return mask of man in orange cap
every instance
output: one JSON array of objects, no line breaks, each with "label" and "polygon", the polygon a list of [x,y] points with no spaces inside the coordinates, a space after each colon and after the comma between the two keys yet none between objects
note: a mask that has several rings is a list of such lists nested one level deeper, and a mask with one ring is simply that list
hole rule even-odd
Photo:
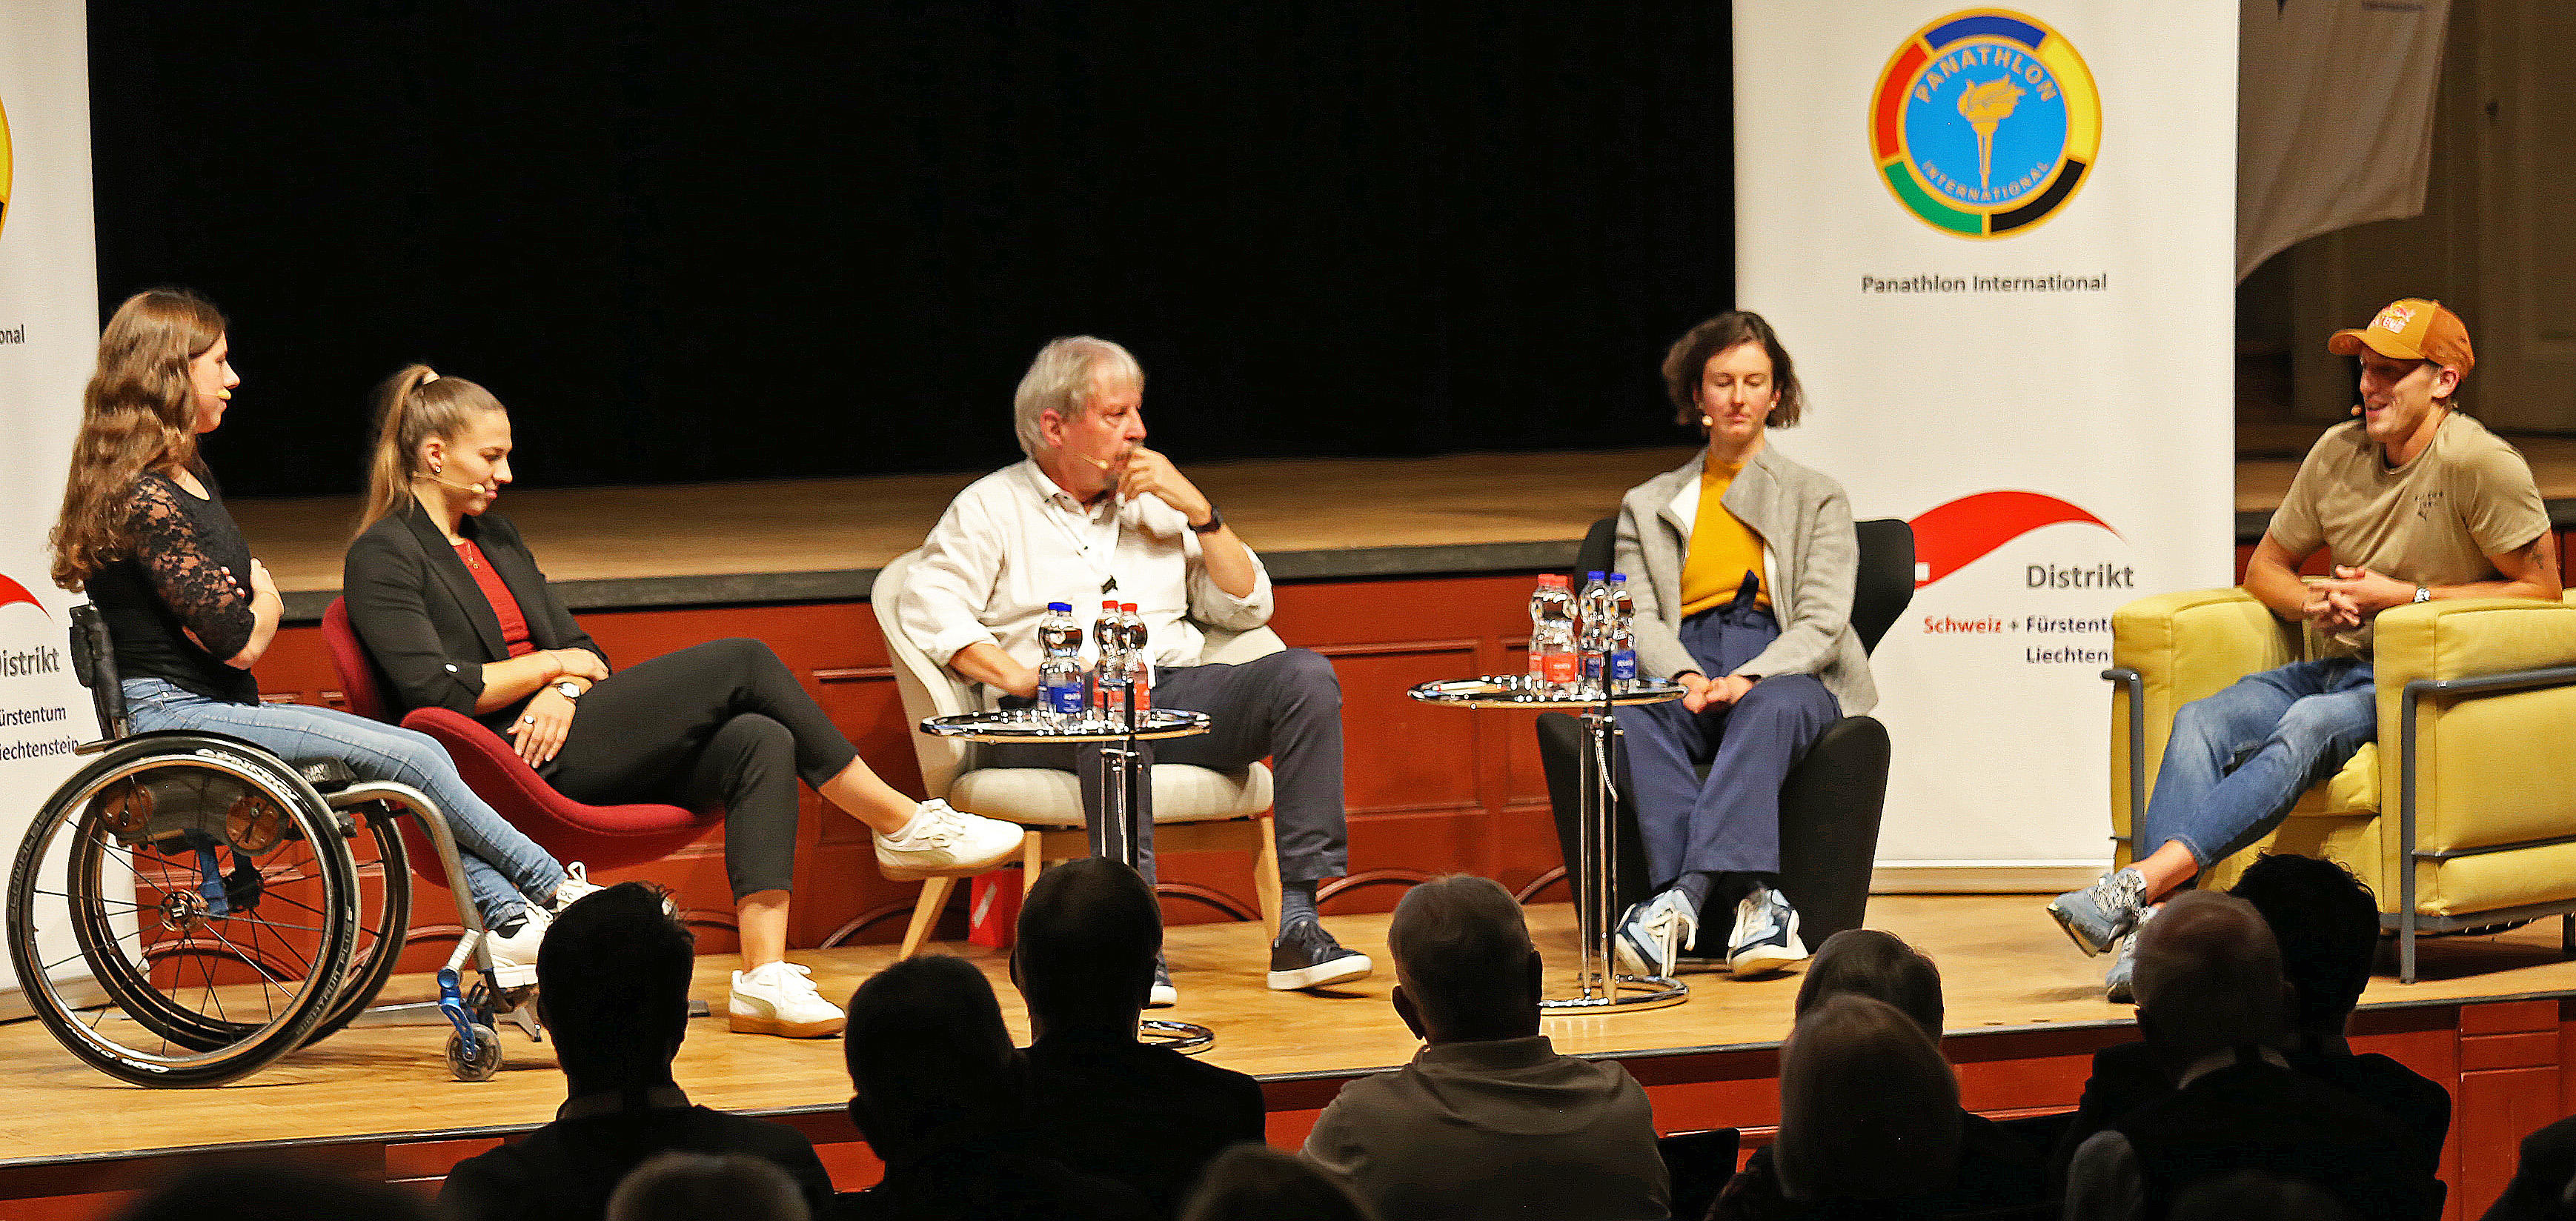
[{"label": "man in orange cap", "polygon": [[[2153,903],[2275,828],[2304,790],[2376,737],[2372,621],[2389,607],[2448,598],[2524,597],[2557,601],[2563,592],[2548,517],[2528,466],[2515,448],[2454,408],[2455,393],[2475,363],[2469,336],[2459,317],[2436,301],[2410,298],[2390,303],[2365,326],[2334,333],[2328,350],[2360,359],[2358,421],[2330,429],[2311,450],[2248,564],[2243,587],[2284,620],[2310,622],[2340,647],[2328,656],[2250,675],[2178,712],[2150,802],[2135,826],[2136,863],[2051,902],[2049,911],[2088,955],[2105,951],[2154,913]],[[2114,1000],[2127,1000],[2133,936],[2115,961],[2107,986]],[[2298,571],[2322,547],[2333,556],[2333,577],[2310,585]]]}]

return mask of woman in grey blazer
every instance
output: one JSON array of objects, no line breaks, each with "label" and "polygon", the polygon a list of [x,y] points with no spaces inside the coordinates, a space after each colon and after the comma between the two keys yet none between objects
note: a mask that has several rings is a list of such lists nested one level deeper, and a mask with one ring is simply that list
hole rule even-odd
[{"label": "woman in grey blazer", "polygon": [[1858,558],[1848,498],[1835,480],[1793,462],[1767,443],[1770,428],[1794,426],[1805,408],[1792,360],[1761,316],[1739,310],[1705,321],[1673,344],[1662,369],[1679,424],[1704,430],[1708,448],[1688,464],[1631,489],[1622,500],[1617,539],[1617,565],[1632,578],[1640,675],[1669,678],[1688,689],[1685,700],[1622,712],[1642,838],[1656,894],[1624,915],[1616,935],[1620,959],[1629,970],[1665,975],[1698,932],[1699,913],[1711,898],[1734,901],[1735,920],[1726,942],[1700,952],[1723,957],[1738,976],[1767,973],[1805,958],[1796,911],[1778,888],[1779,789],[1790,768],[1827,726],[1876,702],[1866,657],[1849,621]]}]

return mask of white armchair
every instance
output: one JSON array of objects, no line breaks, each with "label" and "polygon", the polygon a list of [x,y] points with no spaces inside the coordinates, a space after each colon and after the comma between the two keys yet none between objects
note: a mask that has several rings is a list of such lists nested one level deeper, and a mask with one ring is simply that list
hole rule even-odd
[{"label": "white armchair", "polygon": [[[1073,772],[1049,768],[979,766],[977,744],[921,732],[923,719],[982,710],[978,688],[919,651],[899,625],[907,576],[919,552],[900,555],[879,571],[872,588],[871,603],[883,633],[927,794],[965,811],[1027,827],[1022,856],[1024,894],[1046,861],[1080,858],[1090,854],[1079,779]],[[1273,785],[1270,768],[1257,762],[1240,769],[1219,770],[1185,764],[1157,763],[1152,768],[1156,852],[1223,850],[1252,852],[1259,907],[1270,937],[1277,934],[1281,879],[1271,813]],[[1201,664],[1245,662],[1285,648],[1275,633],[1266,627],[1239,634],[1208,628]],[[905,959],[918,952],[945,906],[955,879],[936,876],[925,881],[899,952]]]}]

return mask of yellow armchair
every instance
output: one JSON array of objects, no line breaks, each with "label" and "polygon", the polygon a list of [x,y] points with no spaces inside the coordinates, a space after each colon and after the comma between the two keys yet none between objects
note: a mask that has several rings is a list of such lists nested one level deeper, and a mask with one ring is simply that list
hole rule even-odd
[{"label": "yellow armchair", "polygon": [[[2562,752],[2576,740],[2576,605],[2516,599],[2438,601],[2390,609],[2375,622],[2378,740],[2361,748],[2338,772],[2306,793],[2279,827],[2249,848],[2210,867],[2200,884],[2226,887],[2263,851],[2286,851],[2335,860],[2353,871],[2379,897],[2383,926],[2399,933],[2401,981],[2415,981],[2417,936],[2560,914],[2563,940],[2576,953],[2576,785],[2567,778]],[[2148,800],[2176,710],[2251,673],[2318,655],[2319,640],[2298,625],[2283,624],[2249,594],[2233,588],[2164,594],[2129,603],[2114,614],[2112,813],[2116,862],[2123,865],[2157,846],[2134,843],[2134,819]]]}]

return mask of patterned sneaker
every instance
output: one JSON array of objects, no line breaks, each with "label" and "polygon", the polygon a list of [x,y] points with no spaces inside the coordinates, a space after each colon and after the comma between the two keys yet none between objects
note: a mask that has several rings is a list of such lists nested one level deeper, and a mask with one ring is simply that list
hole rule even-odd
[{"label": "patterned sneaker", "polygon": [[767,963],[749,972],[733,972],[728,1003],[729,1028],[734,1032],[778,1035],[793,1038],[821,1038],[841,1034],[847,1020],[842,1010],[821,997],[810,978],[810,971],[802,965],[782,961]]},{"label": "patterned sneaker", "polygon": [[1696,906],[1687,892],[1675,887],[1633,907],[1622,917],[1614,935],[1615,955],[1621,968],[1639,976],[1669,976],[1679,963],[1680,951],[1696,937],[1698,928]]},{"label": "patterned sneaker", "polygon": [[894,837],[879,833],[873,837],[882,876],[894,881],[915,880],[933,875],[966,876],[983,873],[1013,858],[1021,849],[1025,831],[1018,825],[957,811],[939,798],[921,802],[912,820]]},{"label": "patterned sneaker", "polygon": [[1799,916],[1784,895],[1770,887],[1757,887],[1739,903],[1730,944],[1729,965],[1736,978],[1743,978],[1774,972],[1811,957],[1798,936]]},{"label": "patterned sneaker", "polygon": [[2096,956],[2110,949],[2114,941],[2137,925],[2147,886],[2144,877],[2133,867],[2107,873],[2091,886],[2061,895],[2046,908],[2086,956]]},{"label": "patterned sneaker", "polygon": [[606,888],[589,882],[586,876],[586,866],[580,862],[571,862],[564,865],[565,877],[553,892],[550,910],[558,914],[575,901],[589,894],[597,892]]},{"label": "patterned sneaker", "polygon": [[1291,923],[1274,944],[1267,984],[1271,990],[1302,990],[1362,978],[1370,974],[1374,967],[1369,957],[1343,948],[1315,919],[1300,919]]},{"label": "patterned sneaker", "polygon": [[1146,1008],[1168,1008],[1177,1004],[1177,991],[1172,983],[1168,969],[1162,957],[1158,954],[1154,983],[1149,992]]},{"label": "patterned sneaker", "polygon": [[501,988],[527,987],[536,984],[536,964],[544,935],[553,917],[542,908],[532,903],[523,906],[513,919],[518,921],[517,928],[506,934],[487,930],[484,943],[491,956],[493,984]]},{"label": "patterned sneaker", "polygon": [[2122,940],[2105,980],[2105,998],[2110,1004],[2134,1004],[2133,982],[2138,950],[2138,937],[2143,928],[2160,910],[2160,906],[2149,906],[2142,911],[2134,927]]}]

